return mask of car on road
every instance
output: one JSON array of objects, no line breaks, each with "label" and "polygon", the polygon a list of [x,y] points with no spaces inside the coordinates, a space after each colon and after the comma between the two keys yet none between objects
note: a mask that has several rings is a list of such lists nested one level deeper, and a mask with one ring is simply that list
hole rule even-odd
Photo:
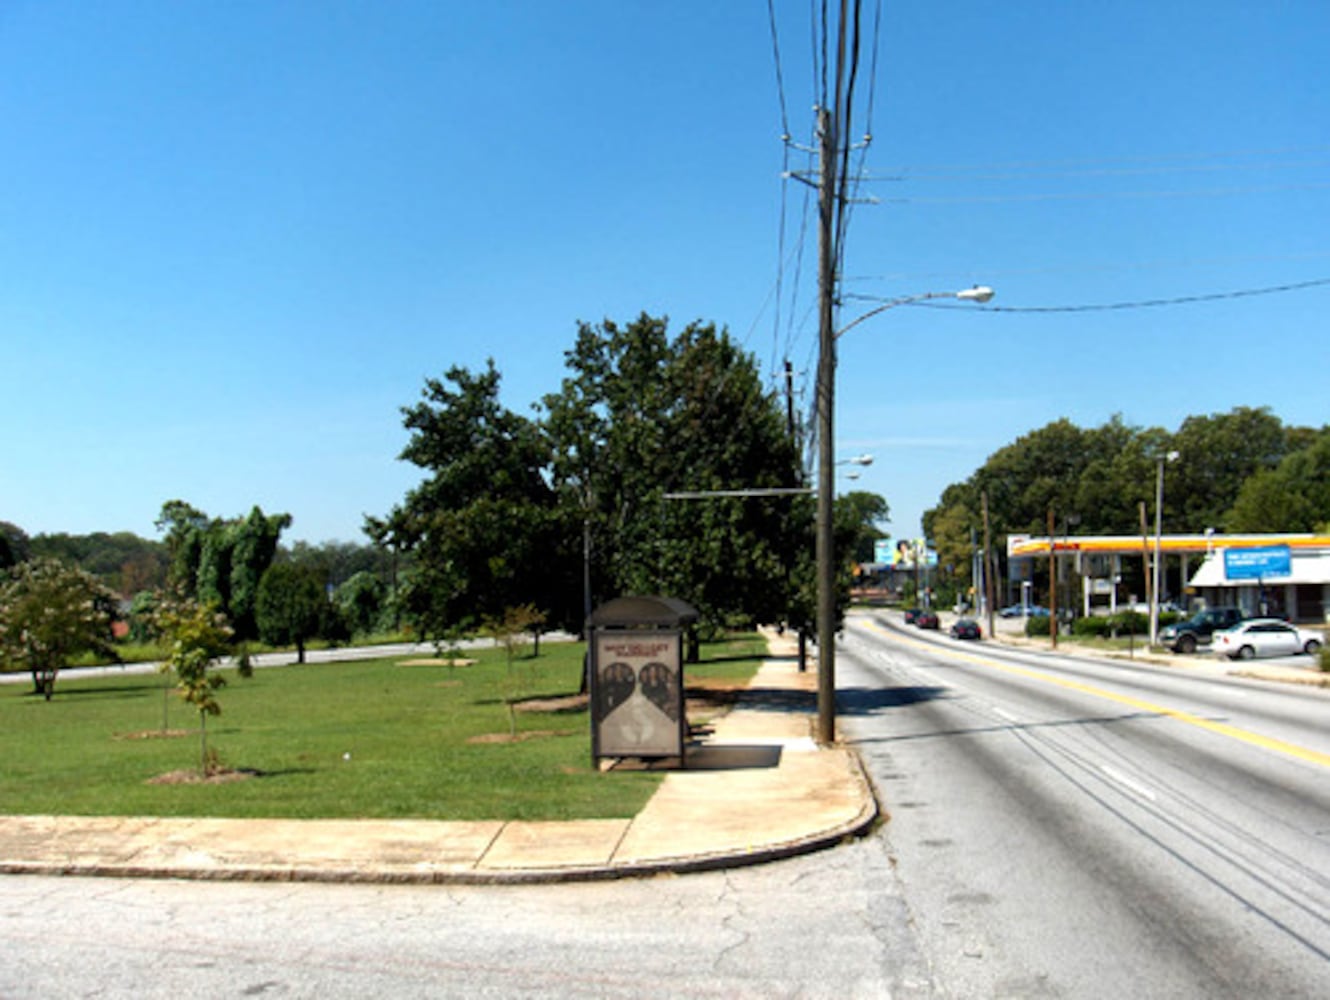
[{"label": "car on road", "polygon": [[905,624],[911,624],[915,623],[917,616],[922,613],[922,609],[917,607],[908,608],[904,613],[904,620]]},{"label": "car on road", "polygon": [[940,623],[938,615],[930,610],[923,610],[916,615],[913,623],[918,627],[922,629],[931,629],[936,630],[940,628]]},{"label": "car on road", "polygon": [[978,640],[982,638],[982,630],[978,623],[972,619],[962,618],[955,622],[950,629],[950,636],[955,639],[968,640]]},{"label": "car on road", "polygon": [[1280,619],[1259,618],[1246,620],[1225,629],[1215,630],[1212,639],[1212,647],[1216,655],[1245,660],[1260,657],[1293,655],[1303,653],[1314,656],[1325,642],[1322,634],[1312,630],[1302,629]]},{"label": "car on road", "polygon": [[1189,619],[1166,626],[1159,633],[1159,642],[1174,652],[1186,654],[1194,653],[1198,647],[1209,645],[1215,632],[1232,627],[1246,618],[1241,609],[1234,607],[1217,607],[1203,610]]}]

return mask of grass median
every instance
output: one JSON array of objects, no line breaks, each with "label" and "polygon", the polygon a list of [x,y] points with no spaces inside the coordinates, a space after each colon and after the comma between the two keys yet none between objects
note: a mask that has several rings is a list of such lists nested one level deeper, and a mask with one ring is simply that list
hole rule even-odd
[{"label": "grass median", "polygon": [[[167,688],[170,679],[153,673],[59,678],[52,702],[31,695],[28,684],[0,686],[0,813],[23,814],[546,820],[635,816],[661,780],[661,774],[637,771],[598,772],[591,761],[588,710],[577,699],[584,645],[543,642],[538,658],[520,652],[510,663],[500,648],[465,653],[473,662],[456,665],[422,656],[260,669],[249,680],[221,670],[228,682],[219,694],[223,714],[208,720],[208,745],[219,753],[226,780],[184,781],[199,765],[199,715]],[[702,645],[702,663],[684,666],[689,693],[745,684],[759,666],[765,645],[752,635]]]}]

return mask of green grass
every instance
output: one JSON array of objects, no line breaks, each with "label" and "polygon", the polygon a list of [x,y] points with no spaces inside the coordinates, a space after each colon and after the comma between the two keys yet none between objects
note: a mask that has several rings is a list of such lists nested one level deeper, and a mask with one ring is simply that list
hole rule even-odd
[{"label": "green grass", "polygon": [[[149,784],[156,775],[199,767],[198,715],[171,692],[168,726],[187,735],[147,737],[162,729],[165,677],[153,674],[58,679],[52,702],[32,696],[27,684],[0,686],[0,811],[12,814],[45,814],[255,817],[354,817],[529,820],[630,817],[638,812],[662,779],[658,772],[598,772],[592,765],[587,712],[517,712],[518,741],[498,740],[510,731],[507,696],[554,698],[578,691],[583,645],[545,643],[539,658],[517,657],[510,671],[502,650],[481,650],[476,666],[406,666],[405,658],[260,669],[248,681],[223,670],[229,683],[219,694],[224,714],[208,719],[209,743],[227,767],[257,771],[257,778],[220,784]],[[705,678],[742,679],[756,671],[764,645],[752,636],[703,646],[703,664],[685,666],[686,684]]]}]

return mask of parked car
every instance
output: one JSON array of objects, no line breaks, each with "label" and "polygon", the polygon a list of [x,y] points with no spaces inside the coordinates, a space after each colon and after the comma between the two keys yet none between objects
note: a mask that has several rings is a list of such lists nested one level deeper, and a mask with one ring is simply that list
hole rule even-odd
[{"label": "parked car", "polygon": [[911,624],[915,623],[917,616],[922,613],[922,609],[916,607],[907,609],[904,613],[904,620],[905,624]]},{"label": "parked car", "polygon": [[940,623],[938,615],[930,610],[922,610],[914,617],[914,624],[921,629],[931,629],[936,630],[940,628]]},{"label": "parked car", "polygon": [[1215,632],[1236,625],[1245,618],[1241,609],[1234,607],[1217,607],[1201,611],[1188,620],[1169,625],[1159,631],[1159,642],[1174,652],[1189,654],[1195,652],[1199,646],[1209,645]]},{"label": "parked car", "polygon": [[998,611],[998,615],[1003,618],[1048,616],[1049,610],[1036,604],[1029,605],[1014,605],[1003,608]]},{"label": "parked car", "polygon": [[968,640],[978,640],[982,638],[982,631],[980,625],[973,619],[961,618],[950,627],[950,636],[955,639]]},{"label": "parked car", "polygon": [[1234,659],[1251,659],[1255,657],[1291,655],[1302,653],[1313,655],[1320,651],[1324,637],[1318,632],[1299,628],[1279,619],[1261,618],[1243,621],[1226,629],[1216,630],[1212,635],[1213,652]]}]

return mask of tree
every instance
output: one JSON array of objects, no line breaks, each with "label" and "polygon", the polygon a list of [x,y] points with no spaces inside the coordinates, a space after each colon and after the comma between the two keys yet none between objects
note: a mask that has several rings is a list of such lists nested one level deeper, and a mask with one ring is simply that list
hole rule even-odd
[{"label": "tree", "polygon": [[1170,447],[1179,453],[1179,460],[1166,468],[1167,485],[1164,517],[1174,530],[1199,532],[1207,527],[1232,530],[1225,522],[1225,515],[1234,505],[1245,481],[1259,472],[1274,470],[1290,449],[1291,433],[1267,408],[1238,407],[1228,413],[1188,417],[1173,436]]},{"label": "tree", "polygon": [[115,619],[116,596],[87,571],[50,559],[41,558],[22,563],[10,570],[9,578],[0,588],[0,656],[7,662],[24,664],[31,673],[35,692],[50,701],[58,673],[71,657],[86,650],[120,662],[113,643],[112,626]]},{"label": "tree", "polygon": [[411,438],[400,456],[428,474],[383,521],[367,519],[366,530],[380,544],[411,553],[415,568],[403,584],[402,600],[407,613],[424,635],[439,641],[500,614],[510,605],[532,603],[564,622],[579,603],[576,598],[575,528],[564,522],[547,478],[549,445],[539,425],[504,408],[499,401],[500,377],[491,360],[481,374],[453,366],[443,380],[428,379],[419,404],[402,410]]},{"label": "tree", "polygon": [[1330,428],[1326,428],[1309,446],[1287,455],[1274,470],[1260,470],[1243,482],[1233,506],[1223,518],[1229,531],[1274,532],[1311,532],[1330,521]]},{"label": "tree", "polygon": [[850,556],[853,562],[862,563],[874,561],[876,542],[889,536],[880,526],[889,521],[889,507],[886,500],[879,495],[864,491],[853,491],[836,498],[835,505],[842,510],[837,513],[838,520],[843,517],[853,527],[854,535]]},{"label": "tree", "polygon": [[32,555],[54,558],[87,570],[116,592],[127,598],[137,591],[161,585],[165,580],[168,558],[166,547],[161,543],[141,538],[129,532],[96,532],[86,535],[73,535],[62,533],[36,535],[31,541]]},{"label": "tree", "polygon": [[260,580],[274,560],[282,531],[293,523],[290,514],[265,515],[256,505],[246,517],[227,520],[212,518],[182,501],[174,500],[164,504],[156,525],[167,532],[166,544],[171,558],[171,581],[187,595],[206,604],[214,604],[228,616],[239,640],[257,637],[254,607]]},{"label": "tree", "polygon": [[328,602],[323,586],[315,571],[309,567],[279,562],[268,569],[259,584],[255,609],[259,635],[263,641],[275,645],[295,645],[297,649],[297,663],[305,663],[305,642],[319,635]]},{"label": "tree", "polygon": [[564,355],[570,372],[559,393],[545,397],[546,426],[553,446],[553,480],[569,519],[583,524],[589,543],[593,590],[600,594],[664,592],[692,602],[712,626],[733,619],[776,621],[785,618],[790,602],[790,564],[796,546],[804,545],[808,523],[793,516],[804,509],[787,497],[711,498],[693,501],[665,500],[664,493],[796,487],[800,484],[798,456],[777,400],[763,388],[755,360],[710,324],[692,323],[671,340],[665,319],[642,315],[625,327],[608,320],[598,327],[580,323],[576,346]]},{"label": "tree", "polygon": [[385,603],[385,588],[380,579],[372,572],[360,570],[336,588],[334,596],[336,603],[353,635],[373,632],[379,625]]},{"label": "tree", "polygon": [[[164,599],[159,605],[156,617],[158,633],[170,644],[170,652],[162,666],[163,671],[174,671],[182,698],[198,710],[200,729],[200,770],[205,776],[216,769],[216,761],[209,755],[206,720],[209,715],[219,715],[222,710],[215,693],[226,684],[224,677],[208,669],[230,650],[233,632],[224,614],[215,608],[189,598]],[[250,676],[248,661],[241,660],[241,676]]]},{"label": "tree", "polygon": [[31,547],[29,538],[24,531],[12,523],[0,521],[0,570],[4,570],[17,564],[25,561],[31,557]]}]

